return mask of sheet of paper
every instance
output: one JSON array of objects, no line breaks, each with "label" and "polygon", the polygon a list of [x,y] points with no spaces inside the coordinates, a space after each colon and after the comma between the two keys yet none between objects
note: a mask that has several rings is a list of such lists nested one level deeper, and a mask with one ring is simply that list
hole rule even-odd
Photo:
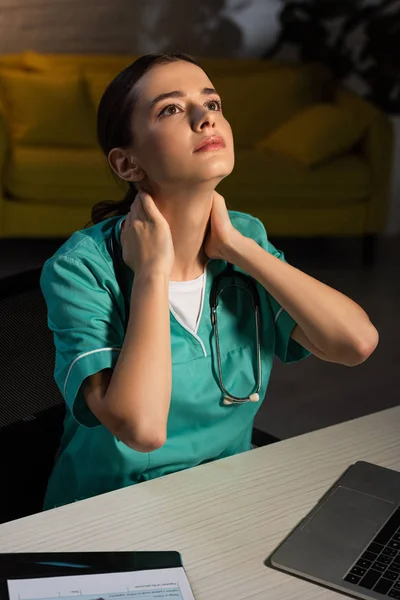
[{"label": "sheet of paper", "polygon": [[183,567],[174,568],[116,573],[55,577],[35,579],[7,580],[9,600],[69,600],[78,596],[80,600],[133,600],[158,600],[170,599],[179,600],[195,600]]}]

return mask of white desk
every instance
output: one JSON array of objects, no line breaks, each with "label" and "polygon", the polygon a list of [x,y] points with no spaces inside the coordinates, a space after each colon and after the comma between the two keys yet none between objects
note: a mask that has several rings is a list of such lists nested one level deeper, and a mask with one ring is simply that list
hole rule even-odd
[{"label": "white desk", "polygon": [[336,593],[266,567],[262,561],[308,511],[351,462],[362,459],[400,471],[400,406],[382,412],[189,470],[0,526],[0,551],[176,550],[180,552],[197,600],[239,600],[331,599],[344,597]]}]

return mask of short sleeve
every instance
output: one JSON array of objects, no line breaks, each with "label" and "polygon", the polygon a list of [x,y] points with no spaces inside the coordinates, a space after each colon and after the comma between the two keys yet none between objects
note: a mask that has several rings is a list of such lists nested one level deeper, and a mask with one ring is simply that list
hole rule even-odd
[{"label": "short sleeve", "polygon": [[[269,302],[273,312],[275,332],[275,353],[283,363],[290,363],[299,361],[309,356],[311,353],[297,342],[290,337],[293,330],[297,323],[289,314],[275,299],[272,295],[268,293]],[[257,219],[261,229],[261,236],[258,242],[264,249],[279,259],[286,262],[286,260],[283,252],[275,248],[273,244],[268,240],[266,231],[262,222]]]},{"label": "short sleeve", "polygon": [[48,313],[48,326],[53,333],[56,353],[54,377],[69,409],[77,422],[87,427],[93,427],[100,424],[87,405],[81,390],[81,386],[85,378],[106,368],[114,368],[120,352],[122,343],[121,332],[121,322],[110,290],[103,284],[100,274],[95,272],[95,267],[86,264],[81,260],[63,255],[59,257],[54,257],[45,263],[41,274],[40,285],[46,302]]}]

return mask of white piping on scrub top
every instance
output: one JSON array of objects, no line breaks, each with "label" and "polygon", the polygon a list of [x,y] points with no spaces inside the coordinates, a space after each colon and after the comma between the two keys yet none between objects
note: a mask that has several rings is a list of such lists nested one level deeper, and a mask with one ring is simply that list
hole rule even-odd
[{"label": "white piping on scrub top", "polygon": [[72,369],[77,361],[84,357],[97,352],[108,351],[120,351],[123,349],[121,348],[102,348],[100,349],[94,350],[87,352],[84,353],[75,358],[70,367],[67,374],[64,385],[64,398],[65,396],[66,388],[69,377],[72,370]]},{"label": "white piping on scrub top", "polygon": [[207,353],[204,344],[199,336],[184,324],[178,316],[173,309],[171,305],[170,306],[170,310],[173,315],[182,327],[186,330],[199,342],[201,346],[203,351],[204,357],[207,357]]}]

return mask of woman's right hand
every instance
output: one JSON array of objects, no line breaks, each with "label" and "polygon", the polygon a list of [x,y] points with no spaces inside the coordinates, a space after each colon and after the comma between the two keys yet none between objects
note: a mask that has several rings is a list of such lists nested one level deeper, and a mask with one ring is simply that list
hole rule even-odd
[{"label": "woman's right hand", "polygon": [[140,189],[123,224],[121,235],[122,252],[124,261],[136,274],[161,272],[166,274],[168,279],[172,270],[174,259],[174,250],[171,232],[168,222],[158,209],[152,197],[146,192]]}]

